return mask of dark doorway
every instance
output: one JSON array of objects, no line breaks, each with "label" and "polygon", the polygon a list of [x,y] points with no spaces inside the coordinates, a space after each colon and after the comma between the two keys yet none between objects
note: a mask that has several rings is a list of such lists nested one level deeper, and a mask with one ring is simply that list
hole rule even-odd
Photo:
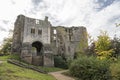
[{"label": "dark doorway", "polygon": [[40,55],[44,54],[43,53],[43,44],[41,42],[37,41],[32,43],[32,47],[35,47],[36,49],[37,56]]}]

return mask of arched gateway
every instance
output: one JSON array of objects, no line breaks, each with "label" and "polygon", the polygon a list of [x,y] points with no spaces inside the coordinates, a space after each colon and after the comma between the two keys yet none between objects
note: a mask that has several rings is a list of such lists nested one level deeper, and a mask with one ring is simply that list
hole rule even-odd
[{"label": "arched gateway", "polygon": [[32,48],[31,50],[32,56],[32,64],[36,65],[40,65],[43,66],[44,64],[44,54],[43,45],[40,41],[36,41],[31,44]]},{"label": "arched gateway", "polygon": [[43,44],[41,43],[42,42],[36,41],[32,43],[32,47],[33,55],[38,56],[43,55]]}]

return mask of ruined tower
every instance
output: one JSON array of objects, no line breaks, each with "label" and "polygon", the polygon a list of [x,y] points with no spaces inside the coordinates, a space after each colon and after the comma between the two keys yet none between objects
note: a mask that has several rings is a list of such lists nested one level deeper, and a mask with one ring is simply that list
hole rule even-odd
[{"label": "ruined tower", "polygon": [[49,21],[48,22],[48,17],[44,17],[46,18],[43,20],[35,19],[27,17],[23,15],[19,15],[15,23],[14,30],[13,38],[12,51],[14,53],[20,54],[21,55],[21,59],[31,64],[45,66],[54,66],[54,55],[62,55],[66,58],[74,58],[75,52],[79,52],[79,50],[83,50],[84,49],[83,47],[80,49],[79,45],[84,43],[85,46],[87,46],[87,32],[85,27],[65,27],[61,26],[53,27]]}]

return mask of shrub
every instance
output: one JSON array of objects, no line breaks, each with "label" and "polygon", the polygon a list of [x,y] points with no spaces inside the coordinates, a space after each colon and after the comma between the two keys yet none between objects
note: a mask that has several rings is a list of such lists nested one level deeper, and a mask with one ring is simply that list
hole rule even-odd
[{"label": "shrub", "polygon": [[73,62],[70,67],[70,71],[71,75],[80,79],[85,80],[110,80],[110,74],[111,76],[109,68],[109,63],[106,59],[106,61],[104,60],[100,60],[94,57],[90,57],[84,56],[74,61]]},{"label": "shrub", "polygon": [[113,80],[120,80],[120,60],[118,58],[118,61],[111,64],[110,68],[112,77]]},{"label": "shrub", "polygon": [[115,50],[111,49],[106,51],[97,52],[99,60],[100,59],[110,59],[114,57],[112,56],[114,53],[114,51]]},{"label": "shrub", "polygon": [[1,47],[0,51],[0,55],[7,55],[11,54],[11,50],[12,38],[5,38],[2,45],[0,47]]},{"label": "shrub", "polygon": [[118,64],[119,63],[115,63],[110,66],[112,77],[113,80],[120,80],[120,63]]},{"label": "shrub", "polygon": [[59,56],[54,56],[54,63],[55,67],[64,68],[62,69],[67,69],[68,67],[67,62],[63,57]]},{"label": "shrub", "polygon": [[111,40],[111,48],[114,49],[115,52],[113,56],[116,57],[118,57],[120,54],[120,38],[119,38],[115,36],[113,40]]}]

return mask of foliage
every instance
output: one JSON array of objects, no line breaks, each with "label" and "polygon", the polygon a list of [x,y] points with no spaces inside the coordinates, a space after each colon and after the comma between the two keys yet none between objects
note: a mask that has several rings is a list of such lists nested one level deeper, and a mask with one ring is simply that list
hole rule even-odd
[{"label": "foliage", "polygon": [[120,27],[120,23],[116,23],[116,27]]},{"label": "foliage", "polygon": [[95,49],[95,43],[94,42],[90,44],[85,51],[85,54],[90,55],[96,56]]},{"label": "foliage", "polygon": [[64,68],[62,69],[67,69],[68,67],[67,62],[63,57],[59,56],[55,56],[54,59],[54,63],[55,67]]},{"label": "foliage", "polygon": [[109,80],[110,78],[110,74],[111,76],[109,69],[109,62],[106,60],[101,60],[97,58],[93,57],[81,56],[83,57],[81,57],[74,61],[73,62],[70,67],[70,71],[71,75],[80,79],[85,80]]},{"label": "foliage", "polygon": [[110,57],[112,54],[113,53],[114,53],[113,49],[110,49],[111,43],[111,41],[108,35],[107,36],[107,32],[103,31],[101,31],[101,33],[98,37],[98,39],[95,43],[95,50],[97,55],[101,58],[101,57],[104,58],[102,57],[106,58]]},{"label": "foliage", "polygon": [[97,52],[99,60],[100,59],[107,59],[105,58],[109,59],[112,58],[112,53],[113,55],[114,51],[115,50],[111,49],[107,51],[105,51]]},{"label": "foliage", "polygon": [[37,66],[38,67],[44,71],[47,72],[54,72],[63,70],[64,69],[53,67],[49,67]]},{"label": "foliage", "polygon": [[6,61],[8,59],[13,59],[20,60],[20,56],[17,54],[12,54],[8,55],[0,56],[0,60],[2,61]]},{"label": "foliage", "polygon": [[91,38],[93,37],[89,34],[87,34],[88,39],[88,43],[91,44],[94,42],[94,38]]},{"label": "foliage", "polygon": [[69,67],[73,61],[75,59],[69,58],[67,59],[67,63],[68,69]]},{"label": "foliage", "polygon": [[102,31],[101,32],[101,33],[98,37],[98,39],[95,44],[97,52],[98,51],[99,52],[109,50],[111,44],[109,43],[111,42],[109,37],[106,32]]},{"label": "foliage", "polygon": [[2,47],[0,50],[0,54],[2,55],[6,55],[10,54],[11,50],[12,38],[11,37],[9,38],[5,38],[3,42]]},{"label": "foliage", "polygon": [[117,62],[112,63],[110,67],[112,78],[114,80],[120,80],[120,56],[119,59]]},{"label": "foliage", "polygon": [[79,42],[76,46],[75,51],[77,52],[75,52],[77,57],[78,57],[82,54],[84,54],[86,47],[87,49],[88,43],[88,35],[86,31],[83,31],[83,32],[80,38]]},{"label": "foliage", "polygon": [[0,65],[0,80],[57,80],[51,76],[47,74],[43,74],[29,69],[23,68],[10,64],[6,62],[5,62],[1,64]]},{"label": "foliage", "polygon": [[90,55],[95,55],[95,42],[93,37],[92,39],[92,37],[89,33],[87,37],[88,37],[88,45],[85,50],[85,54]]},{"label": "foliage", "polygon": [[112,56],[117,57],[120,55],[120,39],[115,36],[113,40],[111,42],[111,48],[114,49],[115,53],[115,54]]}]

